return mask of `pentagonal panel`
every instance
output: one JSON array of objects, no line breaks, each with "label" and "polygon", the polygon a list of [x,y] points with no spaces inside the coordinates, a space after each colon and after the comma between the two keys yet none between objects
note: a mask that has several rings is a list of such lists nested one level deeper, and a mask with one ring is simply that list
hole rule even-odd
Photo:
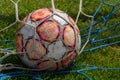
[{"label": "pentagonal panel", "polygon": [[41,59],[42,57],[46,55],[46,49],[44,45],[38,40],[31,39],[27,41],[25,48],[27,54],[30,59],[37,60]]},{"label": "pentagonal panel", "polygon": [[61,13],[65,13],[64,12],[58,9],[54,10]]},{"label": "pentagonal panel", "polygon": [[50,10],[51,9],[44,8],[46,9],[41,9],[37,10],[31,14],[31,18],[33,21],[37,21],[47,17],[53,14],[52,13]]},{"label": "pentagonal panel", "polygon": [[[68,15],[66,13],[56,10],[55,15],[54,16],[56,15],[57,16],[60,17],[61,19],[63,19],[63,20],[57,22],[61,22],[61,21],[65,23],[59,23],[63,25],[64,24],[65,25],[67,22],[69,22]],[[57,18],[54,17],[57,20]],[[63,21],[63,20],[65,20]]]},{"label": "pentagonal panel", "polygon": [[57,22],[62,25],[66,25],[67,23],[65,20],[60,17],[56,15],[53,15],[53,19]]},{"label": "pentagonal panel", "polygon": [[38,34],[41,38],[42,39],[48,42],[52,42],[56,40],[58,38],[60,31],[58,24],[54,21],[53,20],[49,20],[42,23],[42,24],[37,27],[37,32]]},{"label": "pentagonal panel", "polygon": [[20,24],[20,25],[17,31],[19,31],[24,25],[28,18],[28,16],[26,16],[22,21]]},{"label": "pentagonal panel", "polygon": [[66,52],[66,48],[63,43],[62,41],[57,41],[55,42],[50,44],[47,49],[48,50],[47,57],[54,58],[52,59],[60,60],[65,53]]},{"label": "pentagonal panel", "polygon": [[73,29],[70,25],[69,25],[65,26],[65,27],[63,31],[63,41],[66,46],[71,47],[73,48],[75,45],[75,39],[76,41],[75,37],[75,33]]}]

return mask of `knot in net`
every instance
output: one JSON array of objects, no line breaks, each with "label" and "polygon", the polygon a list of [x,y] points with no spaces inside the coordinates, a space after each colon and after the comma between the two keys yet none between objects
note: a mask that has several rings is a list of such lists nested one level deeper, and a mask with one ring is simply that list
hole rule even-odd
[{"label": "knot in net", "polygon": [[[83,15],[89,18],[90,19],[87,24],[83,23],[84,27],[79,27],[81,35],[80,35],[82,47],[80,50],[80,54],[86,52],[90,52],[97,49],[113,45],[117,44],[117,46],[120,42],[120,4],[120,0],[111,1],[103,0],[99,0],[101,1],[95,3],[99,3],[97,5],[97,7],[92,15],[89,15],[83,12],[83,7],[84,1],[80,0],[79,10],[77,15],[75,23],[79,25],[82,22],[79,22],[79,17],[84,17],[80,15]],[[10,30],[10,27],[12,27],[16,25],[18,26],[18,22],[22,22],[19,17],[19,8],[22,9],[22,7],[17,5],[20,4],[18,3],[22,4],[22,0],[15,1],[13,0],[1,0],[0,3],[0,14],[0,33],[2,34],[0,37],[0,52],[2,57],[0,59],[1,63],[7,57],[11,55],[15,55],[19,54],[15,52],[16,48],[14,42],[15,44],[15,40],[8,35],[11,33],[15,33],[15,31]],[[93,65],[85,64],[76,64],[74,61],[72,65],[66,69],[61,71],[51,72],[34,72],[37,70],[32,70],[28,68],[26,68],[20,65],[12,64],[11,63],[7,64],[0,65],[0,70],[19,69],[21,70],[19,70],[10,72],[1,72],[0,75],[0,80],[4,80],[8,78],[13,78],[21,76],[28,77],[32,77],[32,79],[41,80],[43,79],[38,77],[40,76],[47,75],[49,76],[66,73],[75,73],[83,75],[86,78],[90,80],[92,80],[92,78],[84,72],[86,71],[97,70],[120,70],[120,68],[110,68],[98,67]],[[53,11],[54,12],[56,8],[55,7],[54,0],[51,0],[52,7]],[[13,14],[12,14],[8,12],[8,14],[3,14],[7,11],[11,11],[9,10],[12,9],[16,12]],[[25,3],[26,5],[30,6],[30,5],[26,3],[30,3],[33,1],[26,0]],[[11,18],[7,17],[11,14]],[[35,0],[39,3],[40,5],[39,0]],[[71,69],[71,67],[74,68],[75,66],[75,69]],[[3,8],[5,8],[5,11],[3,11]],[[28,13],[28,10],[26,10],[26,13]],[[9,26],[5,27],[7,23],[7,25]],[[16,55],[15,58],[17,58]],[[23,71],[21,71],[22,68]],[[8,20],[3,20],[6,19]],[[84,23],[84,18],[83,21]],[[9,29],[9,34],[8,32]],[[13,35],[15,34],[10,34]],[[29,71],[31,72],[26,72]],[[34,4],[33,6],[35,6]],[[77,70],[76,68],[77,66]],[[8,4],[10,5],[7,5]],[[8,18],[10,19],[7,19]],[[8,37],[5,37],[6,36]],[[2,56],[3,55],[5,56]]]}]

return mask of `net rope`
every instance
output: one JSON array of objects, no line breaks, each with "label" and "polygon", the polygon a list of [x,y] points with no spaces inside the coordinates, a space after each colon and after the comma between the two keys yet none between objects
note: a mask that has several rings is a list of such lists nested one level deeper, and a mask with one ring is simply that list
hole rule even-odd
[{"label": "net rope", "polygon": [[[120,28],[120,21],[117,23],[107,26],[107,24],[112,16],[113,15],[119,11],[120,11],[120,7],[116,8],[118,9],[114,8],[120,3],[120,0],[115,0],[117,1],[113,4],[109,3],[104,0],[101,0],[101,2],[97,9],[96,10],[93,15],[89,15],[83,12],[82,9],[82,0],[80,0],[79,10],[75,21],[75,26],[78,22],[79,17],[81,14],[92,19],[91,20],[90,26],[89,26],[85,28],[81,29],[81,33],[85,31],[88,31],[88,33],[81,35],[81,38],[84,39],[85,37],[86,41],[82,39],[82,45],[83,45],[80,51],[80,55],[82,52],[86,52],[95,50],[103,47],[110,46],[114,44],[116,44],[120,43],[120,41],[119,40],[114,42],[108,42],[111,41],[113,39],[115,39],[120,38],[120,37],[119,33],[118,35],[115,34],[118,28],[119,26]],[[85,64],[76,64],[73,62],[74,63],[70,66],[83,66],[88,68],[76,69],[78,70],[72,70],[68,68],[68,69],[62,71],[52,72],[34,72],[38,70],[33,70],[29,73],[24,72],[27,70],[31,70],[31,69],[21,67],[20,65],[16,65],[10,64],[0,65],[0,70],[3,71],[1,70],[18,69],[22,69],[23,71],[17,71],[5,73],[1,73],[0,76],[0,80],[4,80],[8,78],[16,77],[21,76],[28,76],[34,78],[32,79],[41,80],[43,79],[37,77],[43,75],[47,73],[47,75],[55,74],[72,73],[77,73],[82,75],[86,78],[90,80],[92,80],[92,78],[83,71],[100,70],[120,70],[120,68],[108,68],[98,67],[93,65]],[[15,8],[15,18],[16,18],[15,22],[14,22],[8,26],[0,30],[0,32],[4,31],[9,28],[16,24],[18,22],[23,22],[19,19],[18,4],[20,1],[21,0],[17,0],[16,2],[12,0],[9,0],[14,4]],[[103,5],[108,5],[106,6],[112,7],[111,11],[109,12],[107,16],[101,16],[101,19],[95,22],[96,15],[97,15]],[[15,52],[12,50],[16,48],[14,47],[7,47],[9,48],[1,49],[0,48],[0,52],[5,54],[5,56],[1,57],[0,60],[1,62],[7,57],[11,55],[13,55],[20,54]],[[111,33],[108,37],[99,39],[97,38],[104,32],[109,30],[112,29],[113,29]],[[16,41],[14,40],[0,40],[0,42],[5,43],[13,43]],[[55,7],[54,0],[51,0],[52,7],[54,12],[56,8]],[[103,24],[102,28],[97,28],[93,29],[94,27],[103,22]],[[89,48],[84,50],[87,44],[93,45],[96,47]],[[29,24],[28,24],[28,25],[33,26]],[[90,37],[93,36],[92,38]],[[26,24],[28,23],[24,23]],[[36,73],[36,77],[35,75]]]}]

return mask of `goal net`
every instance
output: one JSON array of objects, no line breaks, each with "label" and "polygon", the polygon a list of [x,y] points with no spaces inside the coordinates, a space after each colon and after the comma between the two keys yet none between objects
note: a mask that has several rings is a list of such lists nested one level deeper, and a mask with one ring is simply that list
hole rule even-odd
[{"label": "goal net", "polygon": [[[120,0],[108,0],[110,1],[104,0],[95,0],[91,1],[87,0],[77,0],[73,1],[67,0],[68,3],[65,3],[65,0],[48,0],[36,0],[32,1],[28,0],[0,0],[0,49],[1,53],[16,53],[15,41],[15,37],[16,31],[18,27],[22,21],[23,18],[30,13],[35,10],[45,7],[56,9],[59,9],[65,12],[74,18],[74,19],[80,30],[81,42],[82,45],[79,53],[92,51],[103,47],[114,45],[118,46],[118,45],[120,42]],[[4,57],[1,60],[9,56],[9,54]],[[93,65],[92,70],[94,67]],[[69,5],[69,6],[66,5],[70,4]],[[89,71],[91,69],[90,67]],[[65,4],[63,5],[60,4]]]}]

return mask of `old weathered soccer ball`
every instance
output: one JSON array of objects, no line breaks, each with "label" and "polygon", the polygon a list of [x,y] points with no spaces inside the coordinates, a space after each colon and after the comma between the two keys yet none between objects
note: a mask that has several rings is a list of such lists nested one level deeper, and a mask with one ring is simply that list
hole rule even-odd
[{"label": "old weathered soccer ball", "polygon": [[24,64],[30,68],[32,68],[42,70],[58,70],[63,69],[69,66],[73,61],[79,53],[80,46],[81,42],[79,29],[78,28],[75,24],[74,20],[69,16],[65,13],[59,10],[56,10],[54,14],[52,9],[44,8],[45,9],[40,9],[35,11],[31,13],[27,16],[24,19],[16,33],[16,45],[18,54],[19,52],[21,53],[19,56],[21,60]]}]

